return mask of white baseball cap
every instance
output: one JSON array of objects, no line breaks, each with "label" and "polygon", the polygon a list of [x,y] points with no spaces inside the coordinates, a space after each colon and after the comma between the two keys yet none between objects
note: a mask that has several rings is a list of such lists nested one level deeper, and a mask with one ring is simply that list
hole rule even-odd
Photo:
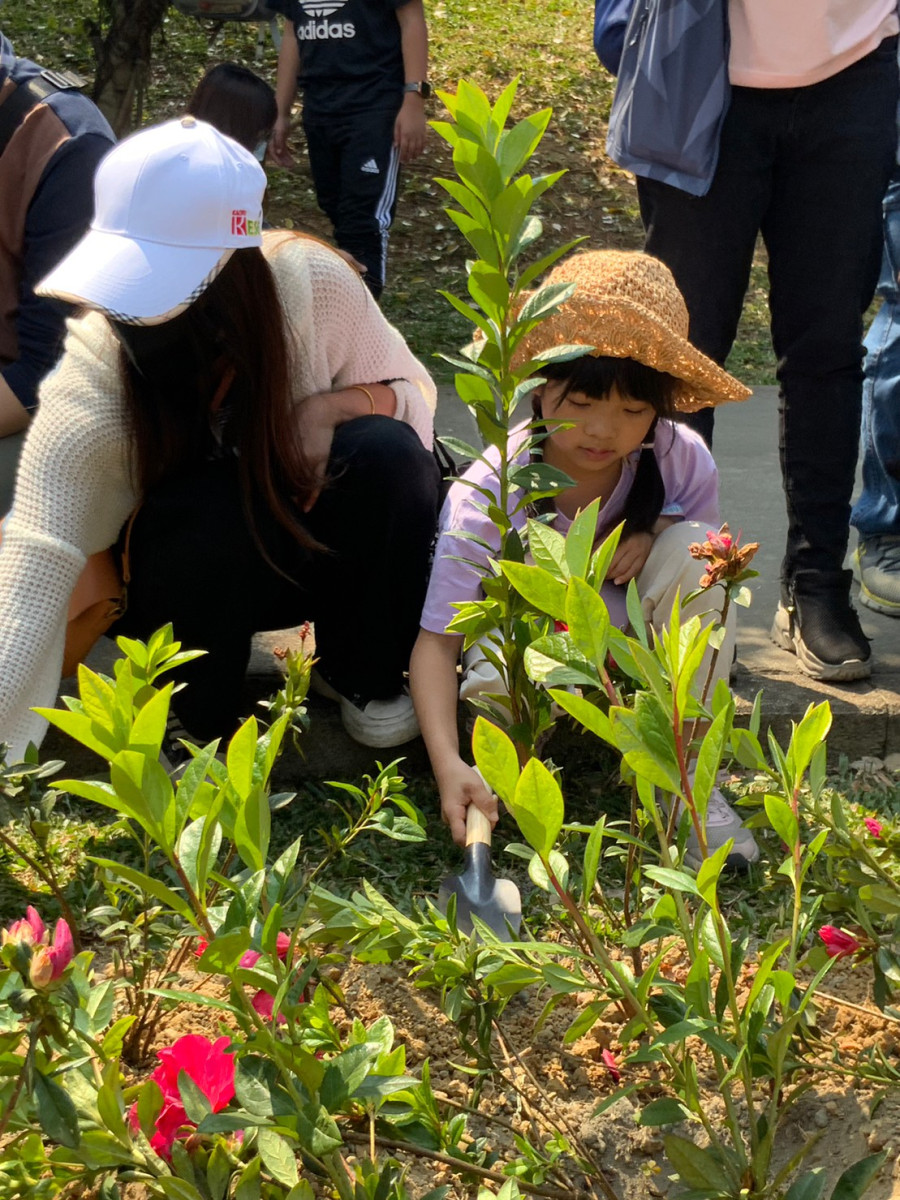
[{"label": "white baseball cap", "polygon": [[216,276],[235,249],[261,246],[262,200],[266,185],[266,174],[251,153],[207,123],[188,115],[135,133],[111,149],[99,165],[94,182],[95,212],[90,228],[72,250],[36,287],[36,292],[100,310],[119,321],[154,325],[170,319],[187,308]]}]

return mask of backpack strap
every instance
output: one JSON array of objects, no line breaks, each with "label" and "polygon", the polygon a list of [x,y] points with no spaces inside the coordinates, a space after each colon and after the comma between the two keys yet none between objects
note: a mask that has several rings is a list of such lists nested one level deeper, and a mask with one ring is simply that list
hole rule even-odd
[{"label": "backpack strap", "polygon": [[75,72],[44,70],[40,74],[23,83],[17,84],[14,92],[0,106],[0,155],[5,150],[12,137],[30,111],[52,94],[64,90],[76,90],[84,87],[84,81]]}]

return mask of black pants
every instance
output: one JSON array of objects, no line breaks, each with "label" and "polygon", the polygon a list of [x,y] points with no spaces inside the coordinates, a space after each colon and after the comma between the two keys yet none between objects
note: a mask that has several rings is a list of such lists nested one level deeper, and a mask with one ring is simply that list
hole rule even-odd
[{"label": "black pants", "polygon": [[319,206],[332,222],[336,242],[340,248],[349,252],[366,266],[365,281],[377,300],[385,285],[389,232],[396,206],[399,171],[399,152],[393,143],[396,111],[377,110],[349,117],[324,119],[304,116],[303,122],[311,170]]},{"label": "black pants", "polygon": [[257,514],[255,524],[270,557],[288,579],[265,560],[244,514],[235,458],[216,459],[163,484],[144,500],[132,529],[128,610],[112,632],[143,638],[170,620],[185,648],[208,650],[208,654],[183,668],[178,677],[189,685],[176,695],[173,706],[188,731],[205,740],[232,733],[241,714],[243,685],[252,634],[314,620],[321,670],[342,694],[370,699],[390,697],[400,690],[418,627],[427,579],[428,559],[436,524],[439,473],[434,459],[407,424],[377,415],[354,420],[337,429],[330,464],[332,480],[302,523],[328,550],[306,551],[265,511]]},{"label": "black pants", "polygon": [[[881,249],[881,203],[896,154],[897,38],[890,38],[865,58],[820,84],[794,89],[734,88],[721,139],[719,165],[709,193],[700,199],[656,181],[637,180],[648,251],[669,265],[689,307],[691,342],[723,364],[737,333],[758,231],[768,250],[771,326],[780,388],[780,455],[789,526],[782,578],[795,582],[799,573],[834,576],[841,569],[848,541],[850,504],[859,439],[862,371],[862,319],[877,282]],[[711,442],[713,409],[706,409],[690,422]]]}]

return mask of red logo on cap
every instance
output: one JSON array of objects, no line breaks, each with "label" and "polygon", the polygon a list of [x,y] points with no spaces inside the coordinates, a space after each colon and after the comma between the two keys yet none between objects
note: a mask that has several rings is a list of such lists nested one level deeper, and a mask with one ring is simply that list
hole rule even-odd
[{"label": "red logo on cap", "polygon": [[246,210],[232,210],[231,229],[232,236],[247,236],[247,215]]}]

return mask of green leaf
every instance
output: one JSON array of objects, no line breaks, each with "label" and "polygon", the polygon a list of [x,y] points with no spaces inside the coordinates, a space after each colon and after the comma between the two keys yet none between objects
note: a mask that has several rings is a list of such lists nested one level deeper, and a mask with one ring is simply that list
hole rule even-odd
[{"label": "green leaf", "polygon": [[558,783],[547,767],[537,759],[532,758],[526,764],[516,786],[514,799],[509,807],[526,840],[544,859],[548,858],[558,836],[564,819],[564,806],[562,794]]},{"label": "green leaf", "polygon": [[565,552],[570,574],[587,580],[593,546],[596,538],[600,501],[596,498],[584,509],[578,512],[565,538]]},{"label": "green leaf", "polygon": [[528,873],[532,881],[536,886],[549,893],[554,894],[555,890],[550,880],[551,871],[565,891],[568,885],[569,869],[568,863],[563,854],[554,849],[550,851],[548,859],[549,870],[538,854],[534,854],[529,863]]},{"label": "green leaf", "polygon": [[587,905],[591,899],[596,881],[603,841],[606,830],[604,816],[595,824],[586,841],[583,859],[583,869],[581,891],[582,904]]},{"label": "green leaf", "polygon": [[824,701],[817,705],[810,705],[800,722],[794,729],[788,751],[787,758],[795,786],[799,784],[807,769],[815,751],[824,740],[831,726],[832,715],[829,703]]},{"label": "green leaf", "polygon": [[678,1123],[690,1116],[689,1112],[681,1103],[673,1098],[666,1097],[652,1101],[642,1109],[639,1118],[639,1124],[643,1126],[659,1126]]},{"label": "green leaf", "polygon": [[36,1071],[33,1078],[33,1094],[37,1110],[38,1119],[43,1133],[53,1141],[72,1150],[78,1146],[80,1138],[78,1118],[74,1103],[66,1091],[54,1080],[43,1075]]},{"label": "green leaf", "polygon": [[860,1200],[877,1173],[884,1164],[887,1158],[887,1150],[877,1154],[870,1155],[858,1161],[845,1170],[838,1180],[830,1196],[830,1200]]},{"label": "green leaf", "polygon": [[148,893],[172,911],[183,917],[192,926],[197,927],[196,919],[188,903],[177,893],[160,881],[120,862],[106,859],[89,856],[90,861],[107,870],[114,876],[124,880],[140,891]]},{"label": "green leaf", "polygon": [[226,758],[229,781],[239,797],[246,800],[252,790],[258,730],[258,725],[255,717],[250,717],[242,724],[229,743]]},{"label": "green leaf", "polygon": [[764,798],[764,807],[770,823],[775,831],[791,851],[795,848],[799,840],[799,823],[789,804],[782,798],[768,793]]},{"label": "green leaf", "polygon": [[566,586],[540,567],[503,560],[498,564],[512,585],[528,603],[532,605],[539,611],[561,621],[566,621]]},{"label": "green leaf", "polygon": [[189,1120],[195,1124],[199,1124],[211,1111],[211,1106],[208,1098],[202,1090],[186,1071],[182,1070],[178,1075],[177,1084],[183,1107]]},{"label": "green leaf", "polygon": [[671,721],[656,697],[646,693],[638,693],[635,697],[633,709],[612,707],[609,714],[615,741],[629,767],[652,784],[672,793],[680,792],[681,782]]},{"label": "green leaf", "polygon": [[250,931],[246,926],[217,936],[207,946],[197,964],[200,970],[205,972],[227,974],[234,968],[245,951],[250,947],[251,939]]},{"label": "green leaf", "polygon": [[216,1144],[211,1151],[207,1164],[206,1178],[211,1200],[223,1200],[232,1171],[226,1152],[220,1144]]},{"label": "green leaf", "polygon": [[142,1132],[147,1139],[151,1139],[156,1131],[156,1122],[163,1108],[164,1098],[161,1089],[154,1079],[148,1079],[141,1087],[137,1101],[137,1113],[139,1125]]},{"label": "green leaf", "polygon": [[567,560],[566,540],[561,533],[540,521],[529,519],[527,526],[527,535],[528,547],[535,564],[562,582],[568,581],[570,572]]},{"label": "green leaf", "polygon": [[164,1194],[167,1200],[204,1200],[203,1195],[193,1183],[177,1176],[160,1176],[156,1182]]},{"label": "green leaf", "polygon": [[563,690],[554,688],[549,691],[555,702],[586,729],[602,740],[611,745],[615,745],[614,735],[608,716],[599,708],[582,697]]},{"label": "green leaf", "polygon": [[600,671],[605,667],[610,623],[609,613],[605,603],[595,590],[580,577],[572,577],[568,583],[566,597],[566,619],[570,634],[576,646]]},{"label": "green leaf", "polygon": [[600,686],[599,673],[594,665],[578,651],[568,634],[560,632],[537,638],[525,648],[524,663],[529,679],[547,686],[596,688]]},{"label": "green leaf", "polygon": [[303,1149],[314,1156],[318,1157],[337,1149],[343,1142],[337,1125],[324,1108],[311,1105],[296,1113],[298,1125],[298,1135]]},{"label": "green leaf", "polygon": [[237,1181],[233,1195],[233,1200],[259,1200],[261,1193],[261,1158],[255,1157],[248,1164],[241,1173]]},{"label": "green leaf", "polygon": [[299,1181],[299,1177],[295,1154],[288,1141],[273,1130],[264,1128],[258,1132],[258,1148],[263,1164],[269,1173],[279,1182],[289,1187],[295,1186]]},{"label": "green leaf", "polygon": [[699,895],[699,890],[695,879],[686,872],[667,868],[649,866],[645,870],[645,874],[652,879],[665,887],[678,892],[687,892],[692,894]]},{"label": "green leaf", "polygon": [[265,789],[260,785],[251,788],[238,809],[235,825],[234,836],[235,845],[242,861],[254,871],[262,870],[266,864],[271,833],[271,814]]},{"label": "green leaf", "polygon": [[702,1149],[689,1140],[670,1133],[664,1140],[665,1151],[681,1182],[691,1188],[714,1192],[726,1197],[734,1194],[735,1182],[712,1155],[710,1151]]},{"label": "green leaf", "polygon": [[827,1181],[828,1175],[827,1168],[819,1167],[806,1172],[793,1183],[786,1194],[783,1200],[821,1200]]},{"label": "green leaf", "polygon": [[476,720],[472,738],[473,754],[480,773],[489,787],[509,808],[513,802],[519,777],[519,766],[515,748],[510,738],[494,724],[480,715]]}]

